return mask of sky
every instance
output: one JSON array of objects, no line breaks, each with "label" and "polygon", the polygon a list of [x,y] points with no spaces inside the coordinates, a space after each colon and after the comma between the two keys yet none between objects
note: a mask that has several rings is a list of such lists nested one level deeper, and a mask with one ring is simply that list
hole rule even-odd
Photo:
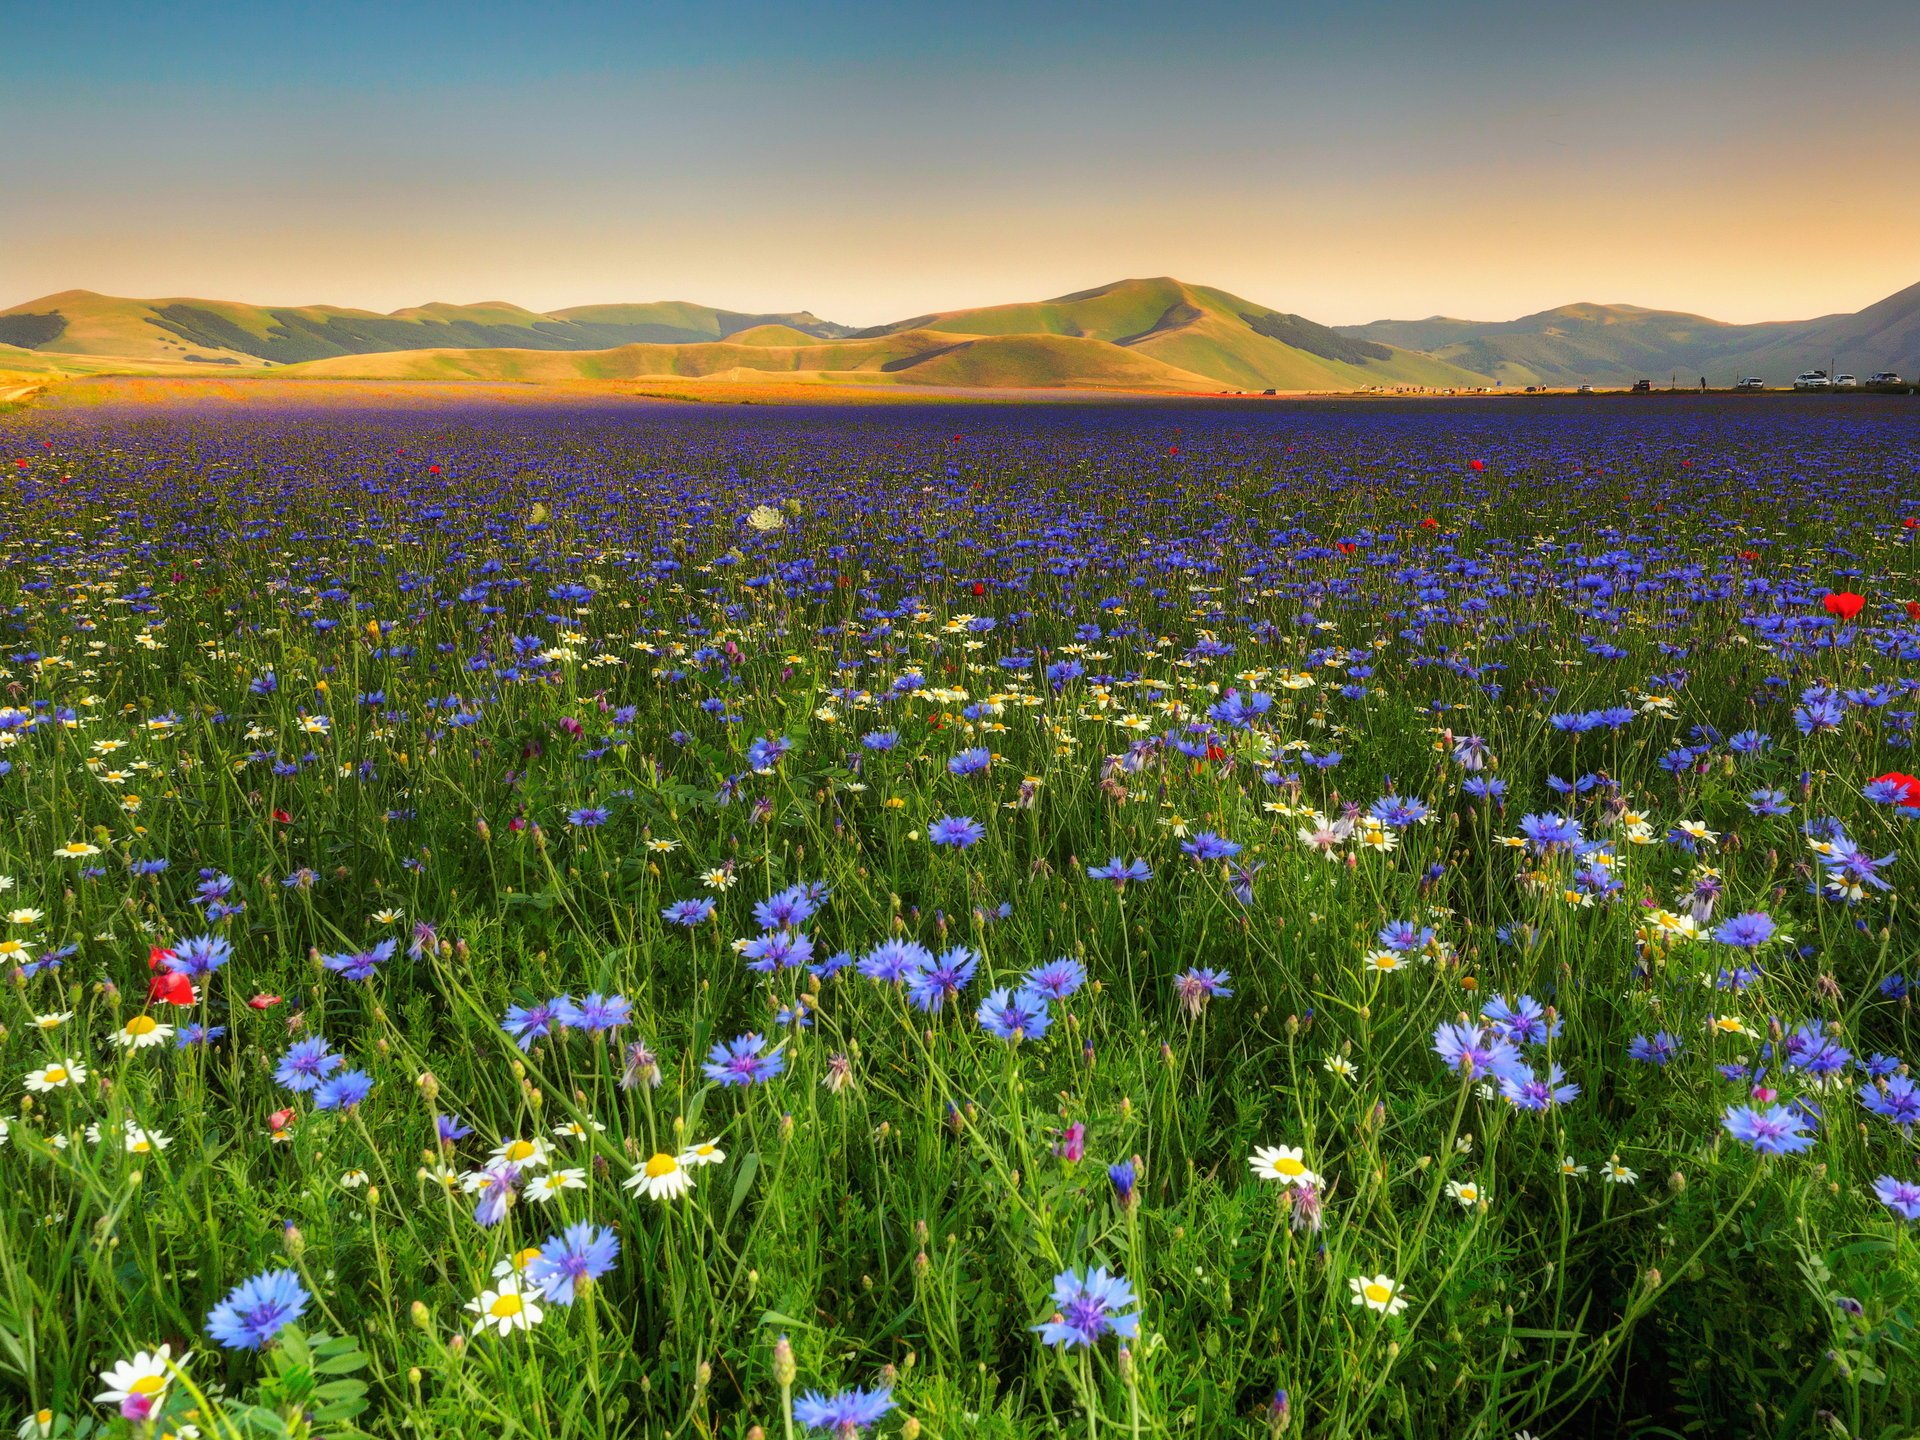
[{"label": "sky", "polygon": [[1129,276],[1174,275],[1329,324],[1440,314],[1498,320],[1569,302],[1635,303],[1743,322],[1855,310],[1920,278],[1920,4],[1914,0],[1450,3],[1000,3],[494,3],[0,1],[0,307],[64,289],[370,308],[505,299],[540,311],[585,303],[682,299],[753,312],[800,310],[862,326],[962,306],[1049,297]]}]

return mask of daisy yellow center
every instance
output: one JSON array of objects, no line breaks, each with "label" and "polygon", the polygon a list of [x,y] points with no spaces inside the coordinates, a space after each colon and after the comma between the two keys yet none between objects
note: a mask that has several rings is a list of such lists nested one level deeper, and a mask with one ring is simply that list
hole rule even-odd
[{"label": "daisy yellow center", "polygon": [[1380,956],[1376,963],[1378,968],[1385,970],[1390,970],[1398,968],[1399,960],[1397,956],[1389,954]]},{"label": "daisy yellow center", "polygon": [[514,1254],[511,1258],[511,1263],[515,1271],[523,1271],[542,1253],[539,1247],[529,1247]]},{"label": "daisy yellow center", "polygon": [[132,1153],[150,1153],[151,1149],[151,1143],[147,1140],[142,1138],[134,1141],[130,1148]]},{"label": "daisy yellow center", "polygon": [[521,1140],[516,1140],[511,1142],[504,1147],[504,1158],[509,1161],[516,1162],[523,1160],[535,1153],[535,1147],[532,1142]]},{"label": "daisy yellow center", "polygon": [[509,1318],[519,1315],[525,1306],[522,1299],[517,1293],[502,1293],[496,1297],[489,1308],[489,1314],[496,1318]]},{"label": "daisy yellow center", "polygon": [[140,1015],[132,1018],[126,1023],[125,1033],[134,1036],[140,1036],[150,1033],[156,1029],[158,1023],[149,1016]]},{"label": "daisy yellow center", "polygon": [[128,1387],[130,1393],[142,1395],[151,1395],[159,1393],[167,1385],[164,1375],[142,1375]]},{"label": "daisy yellow center", "polygon": [[677,1159],[672,1155],[660,1151],[649,1159],[645,1167],[645,1173],[651,1178],[658,1179],[672,1174],[680,1167]]},{"label": "daisy yellow center", "polygon": [[62,1066],[49,1066],[44,1072],[44,1079],[46,1083],[55,1085],[63,1083],[68,1079],[68,1071]]},{"label": "daisy yellow center", "polygon": [[1363,1293],[1369,1302],[1378,1305],[1386,1304],[1392,1297],[1392,1287],[1375,1281],[1365,1283]]},{"label": "daisy yellow center", "polygon": [[1290,1176],[1297,1176],[1305,1173],[1306,1167],[1301,1160],[1283,1156],[1274,1161],[1274,1168],[1282,1174]]}]

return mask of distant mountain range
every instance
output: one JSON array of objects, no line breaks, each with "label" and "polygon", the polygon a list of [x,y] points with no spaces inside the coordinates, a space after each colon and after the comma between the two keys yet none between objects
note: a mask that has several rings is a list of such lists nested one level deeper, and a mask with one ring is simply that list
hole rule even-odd
[{"label": "distant mountain range", "polygon": [[427,305],[386,314],[328,306],[276,307],[187,298],[136,300],[70,290],[0,311],[0,370],[254,371],[374,379],[633,380],[661,377],[993,388],[1080,387],[1172,392],[1301,391],[1618,383],[1677,371],[1723,384],[1748,373],[1783,384],[1801,369],[1837,362],[1862,376],[1884,368],[1920,374],[1920,284],[1854,314],[1746,326],[1623,305],[1578,304],[1500,323],[1434,318],[1329,328],[1209,287],[1163,278],[1126,280],[1050,300],[935,313],[860,330],[803,313],[749,314],[683,302],[584,306],[541,314],[504,302]]}]

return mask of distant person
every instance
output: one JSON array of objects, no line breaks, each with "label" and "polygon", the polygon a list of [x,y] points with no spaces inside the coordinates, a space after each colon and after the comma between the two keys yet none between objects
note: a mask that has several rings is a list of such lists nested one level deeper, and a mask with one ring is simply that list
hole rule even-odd
[{"label": "distant person", "polygon": [[1707,389],[1707,378],[1703,376],[1699,380],[1700,390],[1704,393]]}]

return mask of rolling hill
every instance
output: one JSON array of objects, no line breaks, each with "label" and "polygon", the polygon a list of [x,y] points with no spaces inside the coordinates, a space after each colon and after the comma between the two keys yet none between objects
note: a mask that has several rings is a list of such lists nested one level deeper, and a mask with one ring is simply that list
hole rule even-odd
[{"label": "rolling hill", "polygon": [[682,302],[581,307],[542,314],[500,301],[461,306],[436,303],[386,314],[328,306],[276,307],[187,298],[135,300],[74,289],[0,311],[0,342],[44,353],[107,356],[131,361],[182,360],[238,366],[281,365],[345,355],[426,349],[508,347],[536,350],[585,351],[638,342],[698,343],[769,325],[781,325],[809,337],[827,338],[849,332],[809,314],[749,315]]},{"label": "rolling hill", "polygon": [[1437,317],[1414,321],[1383,321],[1337,328],[1342,336],[1417,350],[1510,384],[1624,383],[1640,377],[1705,375],[1718,385],[1748,374],[1782,385],[1803,369],[1838,365],[1863,377],[1882,369],[1920,375],[1920,285],[1914,285],[1860,311],[1810,320],[1734,325],[1688,314],[1622,305],[1575,304],[1503,322],[1479,322]]},{"label": "rolling hill", "polygon": [[289,373],[354,378],[588,379],[682,377],[848,381],[998,388],[1071,387],[1188,391],[1231,389],[1348,390],[1378,386],[1462,387],[1481,381],[1453,364],[1372,341],[1351,339],[1296,315],[1274,311],[1219,290],[1162,278],[1124,281],[1047,301],[942,313],[856,332],[806,313],[754,315],[679,302],[590,306],[540,313],[502,302],[464,305],[433,304],[386,314],[322,306],[275,308],[197,299],[132,300],[70,290],[0,312],[0,342],[46,356],[114,357],[136,366],[288,367]]}]

